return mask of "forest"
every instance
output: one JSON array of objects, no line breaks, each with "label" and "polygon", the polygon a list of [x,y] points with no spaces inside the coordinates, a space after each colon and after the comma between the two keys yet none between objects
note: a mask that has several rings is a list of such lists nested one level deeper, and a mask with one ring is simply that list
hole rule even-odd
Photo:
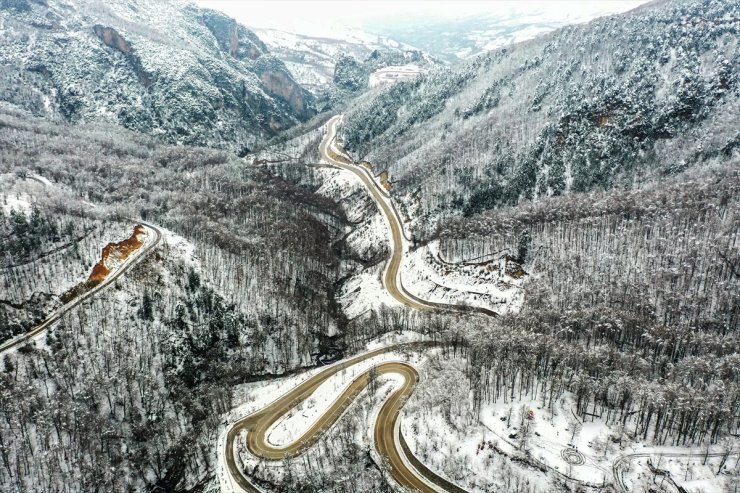
[{"label": "forest", "polygon": [[630,188],[675,175],[687,169],[733,161],[738,143],[737,127],[726,123],[736,120],[740,106],[736,79],[740,64],[736,36],[740,15],[736,3],[719,1],[670,1],[643,7],[622,15],[597,19],[585,25],[570,26],[525,42],[493,51],[452,67],[439,67],[414,80],[364,94],[348,111],[342,133],[347,148],[357,160],[366,160],[389,172],[394,198],[407,209],[419,203],[418,211],[409,215],[415,234],[427,238],[438,219],[453,215],[470,216],[483,211],[567,193]]},{"label": "forest", "polygon": [[[220,433],[264,392],[397,337],[425,341],[425,350],[400,354],[417,365],[422,379],[403,410],[399,428],[419,461],[474,491],[591,491],[612,484],[571,480],[572,469],[556,471],[533,451],[535,425],[562,423],[568,451],[584,426],[605,430],[586,453],[612,458],[661,446],[730,454],[740,435],[740,143],[738,94],[740,5],[720,0],[660,1],[621,15],[569,27],[450,66],[436,66],[412,80],[376,88],[366,86],[370,71],[401,59],[378,53],[363,61],[341,56],[336,66],[337,108],[316,116],[316,103],[251,31],[218,12],[167,3],[174,42],[161,40],[135,3],[102,8],[87,20],[112,21],[70,41],[74,29],[39,13],[49,5],[0,2],[1,39],[12,39],[0,78],[0,343],[26,332],[63,306],[64,293],[87,279],[106,244],[127,239],[140,221],[162,228],[162,242],[107,289],[71,309],[43,336],[3,356],[0,365],[0,491],[219,491]],[[495,279],[516,272],[517,306],[491,316],[464,309],[413,310],[391,299],[380,278],[393,245],[378,207],[359,180],[322,162],[318,147],[333,111],[345,114],[339,129],[342,143],[359,164],[388,179],[391,197],[411,238],[400,276],[414,282],[408,270],[426,262],[440,277]],[[395,492],[386,461],[372,454],[375,411],[392,389],[391,379],[372,376],[370,388],[304,455],[276,463],[244,462],[245,473],[271,491]],[[68,40],[70,65],[52,59],[59,32]],[[737,474],[738,461],[718,467],[715,476]],[[18,63],[39,42],[31,69]],[[80,84],[72,67],[92,66]],[[459,297],[483,294],[457,283]],[[17,34],[30,29],[44,33],[23,39]],[[117,19],[122,11],[138,22]]]},{"label": "forest", "polygon": [[[4,357],[0,401],[0,447],[2,459],[0,483],[5,491],[78,491],[191,487],[212,479],[216,450],[213,444],[214,420],[230,407],[232,385],[313,365],[322,352],[342,350],[328,334],[349,329],[334,305],[333,292],[339,261],[328,244],[347,220],[329,199],[305,191],[217,150],[166,146],[149,137],[112,126],[60,126],[5,108],[0,115],[2,178],[8,207],[23,196],[31,208],[28,214],[15,210],[3,218],[3,259],[4,293],[25,304],[37,293],[47,292],[52,310],[65,285],[85,279],[106,241],[128,237],[137,216],[166,228],[165,245],[112,288],[67,314],[61,323],[42,340]],[[34,320],[3,303],[2,334],[21,332],[12,324]],[[183,251],[182,242],[193,246],[196,261]],[[49,185],[30,180],[30,176],[42,177]]]},{"label": "forest", "polygon": [[740,277],[738,203],[740,179],[736,165],[727,168],[696,170],[659,186],[632,191],[615,191],[551,198],[487,212],[470,218],[455,218],[441,224],[436,234],[445,258],[458,261],[504,250],[520,256],[527,274],[525,304],[520,314],[464,330],[469,334],[469,374],[477,402],[511,398],[516,394],[538,395],[545,407],[567,389],[577,395],[577,411],[582,418],[592,414],[606,417],[607,423],[629,425],[631,434],[662,444],[681,445],[714,443],[723,436],[738,434],[740,406],[738,345]]}]

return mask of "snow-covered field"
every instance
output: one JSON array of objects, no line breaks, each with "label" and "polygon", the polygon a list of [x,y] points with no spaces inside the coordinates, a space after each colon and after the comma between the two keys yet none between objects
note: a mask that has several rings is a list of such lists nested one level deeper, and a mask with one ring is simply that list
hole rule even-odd
[{"label": "snow-covered field", "polygon": [[412,64],[407,65],[397,66],[390,66],[382,68],[370,74],[369,83],[369,87],[374,87],[412,79],[425,72],[419,66]]},{"label": "snow-covered field", "polygon": [[459,265],[443,264],[439,259],[436,241],[423,247],[409,252],[403,264],[402,276],[404,287],[410,292],[426,300],[450,304],[466,304],[490,309],[499,313],[515,312],[519,310],[523,302],[524,293],[522,287],[523,278],[516,278],[506,273],[507,262],[506,258],[498,258],[484,265]]}]

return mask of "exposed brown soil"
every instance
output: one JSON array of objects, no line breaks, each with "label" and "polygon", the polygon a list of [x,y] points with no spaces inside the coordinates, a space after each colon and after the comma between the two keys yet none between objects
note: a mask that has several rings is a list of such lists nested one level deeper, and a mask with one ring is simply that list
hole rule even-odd
[{"label": "exposed brown soil", "polygon": [[337,153],[330,149],[327,149],[327,154],[333,159],[337,161],[341,162],[345,164],[354,164],[353,162],[348,159],[343,155]]},{"label": "exposed brown soil", "polygon": [[387,171],[383,171],[379,176],[380,181],[382,186],[386,191],[390,191],[391,187],[391,183],[388,179],[388,173]]},{"label": "exposed brown soil", "polygon": [[132,236],[127,239],[117,243],[110,243],[104,247],[101,259],[93,268],[93,270],[88,280],[97,284],[103,281],[109,274],[110,270],[107,264],[110,258],[121,262],[126,260],[131,254],[143,245],[143,241],[139,237],[146,234],[143,226],[139,224],[135,226]]},{"label": "exposed brown soil", "polygon": [[134,227],[132,235],[128,238],[120,242],[107,244],[103,249],[100,261],[94,266],[89,278],[85,281],[76,285],[61,296],[61,300],[65,304],[88,291],[103,282],[111,272],[111,265],[112,261],[120,263],[126,260],[129,256],[143,245],[143,237],[146,233],[144,226],[139,224]]}]

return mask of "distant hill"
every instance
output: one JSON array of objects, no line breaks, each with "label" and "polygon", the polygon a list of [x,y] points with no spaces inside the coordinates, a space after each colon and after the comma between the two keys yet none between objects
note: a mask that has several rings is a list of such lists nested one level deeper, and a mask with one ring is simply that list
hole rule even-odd
[{"label": "distant hill", "polygon": [[344,65],[349,58],[367,66],[362,70],[375,69],[390,65],[403,65],[407,63],[414,63],[426,66],[436,63],[431,57],[415,47],[402,43],[388,37],[368,34],[359,30],[347,30],[322,36],[315,36],[272,29],[254,29],[275,56],[281,59],[294,75],[297,81],[305,87],[318,94],[332,88],[334,84],[337,65]]},{"label": "distant hill", "polygon": [[411,20],[401,17],[370,22],[364,27],[367,31],[413,45],[440,59],[453,64],[514,43],[524,41],[565,26],[587,22],[599,16],[619,13],[639,5],[640,0],[615,2],[602,0],[598,2],[577,2],[577,8],[567,8],[555,2],[530,2],[486,3],[488,13],[480,6],[481,13],[462,17],[444,18],[421,14]]},{"label": "distant hill", "polygon": [[389,171],[393,194],[422,229],[432,227],[438,218],[451,215],[471,215],[490,209],[567,193],[637,187],[692,168],[738,161],[740,106],[737,75],[740,71],[737,31],[740,26],[740,8],[737,3],[716,1],[658,2],[621,15],[602,18],[585,25],[567,27],[527,42],[491,52],[455,67],[436,69],[418,78],[363,97],[348,113],[342,131],[348,149],[359,159],[366,159]]}]

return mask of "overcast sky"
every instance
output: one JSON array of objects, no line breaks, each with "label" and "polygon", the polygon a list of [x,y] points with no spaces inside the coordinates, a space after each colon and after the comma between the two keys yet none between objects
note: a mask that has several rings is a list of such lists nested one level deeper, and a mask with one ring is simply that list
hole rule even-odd
[{"label": "overcast sky", "polygon": [[401,19],[456,19],[479,15],[499,15],[504,18],[513,15],[538,15],[550,20],[569,20],[581,22],[600,15],[622,12],[635,7],[646,0],[611,0],[581,1],[537,0],[523,1],[463,0],[457,1],[427,0],[423,1],[361,0],[316,0],[194,0],[198,5],[223,11],[247,26],[261,28],[272,28],[308,34],[328,34],[340,28],[360,28],[387,20],[397,22]]}]

